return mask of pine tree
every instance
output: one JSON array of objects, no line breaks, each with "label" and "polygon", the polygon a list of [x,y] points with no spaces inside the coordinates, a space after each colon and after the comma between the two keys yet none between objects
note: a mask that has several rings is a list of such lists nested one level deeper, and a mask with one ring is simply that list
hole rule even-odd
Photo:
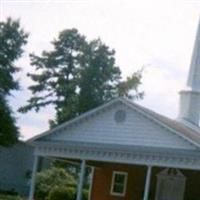
[{"label": "pine tree", "polygon": [[[31,55],[31,65],[36,67],[36,73],[28,74],[28,75],[36,84],[29,87],[32,93],[32,97],[28,100],[28,104],[18,110],[22,112],[26,112],[32,109],[36,111],[45,106],[52,105],[55,107],[56,113],[56,117],[51,123],[52,126],[59,124],[79,115],[108,101],[119,96],[125,96],[129,98],[142,98],[143,93],[138,91],[138,88],[141,83],[141,72],[135,73],[124,81],[122,81],[120,68],[115,63],[115,51],[111,49],[99,39],[89,41],[75,29],[61,31],[58,38],[52,42],[53,46],[53,51],[43,51],[42,56]],[[131,95],[131,90],[135,91]]]}]

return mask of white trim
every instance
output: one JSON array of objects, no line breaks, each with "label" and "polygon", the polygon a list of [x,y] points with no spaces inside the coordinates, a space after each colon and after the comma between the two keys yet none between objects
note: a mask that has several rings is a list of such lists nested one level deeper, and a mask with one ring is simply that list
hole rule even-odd
[{"label": "white trim", "polygon": [[[111,186],[110,193],[111,195],[116,196],[124,197],[126,193],[127,186],[128,174],[127,172],[119,171],[113,171],[112,176]],[[115,183],[114,184],[115,176],[118,175],[124,175],[123,191],[123,193],[115,192],[113,191]]]},{"label": "white trim", "polygon": [[146,176],[145,187],[144,191],[144,195],[143,200],[148,200],[150,187],[151,180],[152,166],[148,166]]},{"label": "white trim", "polygon": [[88,199],[91,200],[92,190],[93,186],[93,182],[95,170],[95,167],[91,167],[91,180],[89,190],[89,195]]},{"label": "white trim", "polygon": [[84,159],[94,161],[112,162],[121,163],[133,164],[144,165],[149,165],[161,167],[179,168],[186,169],[193,169],[200,170],[200,152],[179,152],[166,149],[162,151],[158,149],[152,152],[153,149],[142,149],[138,147],[135,147],[128,150],[126,149],[114,149],[106,147],[107,146],[98,147],[98,145],[92,147],[87,145],[85,146],[81,146],[77,144],[73,145],[69,143],[65,146],[58,143],[53,145],[42,143],[41,146],[36,146],[35,151],[35,155],[56,157],[74,159]]},{"label": "white trim", "polygon": [[78,185],[77,194],[76,200],[82,200],[82,193],[84,181],[85,170],[86,166],[86,162],[87,161],[83,160],[81,162],[81,169],[79,177],[79,181]]},{"label": "white trim", "polygon": [[34,159],[33,168],[31,182],[29,193],[29,200],[34,200],[34,195],[35,187],[36,175],[38,167],[39,157],[40,156],[35,155]]}]

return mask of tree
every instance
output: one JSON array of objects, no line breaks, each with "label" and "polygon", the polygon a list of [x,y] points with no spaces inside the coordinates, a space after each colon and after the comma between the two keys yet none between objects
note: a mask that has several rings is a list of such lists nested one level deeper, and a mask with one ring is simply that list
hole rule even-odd
[{"label": "tree", "polygon": [[0,22],[0,112],[1,116],[0,123],[0,145],[7,146],[16,142],[19,134],[17,126],[15,124],[15,119],[12,113],[12,111],[8,104],[7,98],[11,93],[12,90],[19,90],[19,84],[18,80],[15,80],[14,76],[17,71],[21,70],[13,63],[20,58],[23,52],[23,48],[22,47],[26,44],[28,35],[24,31],[20,26],[19,20],[13,20],[9,17],[6,22]]},{"label": "tree", "polygon": [[[120,68],[115,63],[115,51],[111,49],[99,39],[89,41],[75,29],[68,29],[70,30],[65,30],[60,33],[58,38],[52,42],[53,46],[53,51],[43,51],[42,56],[36,56],[35,54],[31,54],[31,65],[35,66],[37,73],[27,74],[36,84],[29,87],[33,95],[28,101],[28,104],[18,110],[22,112],[26,112],[32,109],[36,111],[45,106],[50,105],[55,106],[56,113],[56,117],[54,121],[51,121],[51,125],[56,125],[79,115],[84,112],[96,107],[118,96],[125,96],[129,98],[141,98],[144,93],[138,92],[138,87],[141,83],[141,72],[135,73],[125,81],[122,81]],[[132,90],[136,92],[133,94],[129,93]]]},{"label": "tree", "polygon": [[18,129],[16,125],[15,124],[15,119],[12,115],[12,112],[5,99],[0,95],[0,130],[0,145],[3,146],[8,146],[13,144],[16,143],[18,135]]}]

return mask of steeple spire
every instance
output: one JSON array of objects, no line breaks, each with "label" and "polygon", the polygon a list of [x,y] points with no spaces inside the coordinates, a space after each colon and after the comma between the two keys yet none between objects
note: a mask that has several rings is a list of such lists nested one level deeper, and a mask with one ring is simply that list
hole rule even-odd
[{"label": "steeple spire", "polygon": [[179,115],[178,119],[182,121],[188,122],[189,124],[194,125],[199,127],[200,115],[200,20],[199,23],[196,36],[191,63],[189,72],[188,76],[187,85],[186,89],[181,91],[180,94],[180,102]]},{"label": "steeple spire", "polygon": [[200,21],[199,19],[199,23],[196,36],[193,52],[190,68],[188,77],[187,86],[193,90],[194,91],[200,91]]}]

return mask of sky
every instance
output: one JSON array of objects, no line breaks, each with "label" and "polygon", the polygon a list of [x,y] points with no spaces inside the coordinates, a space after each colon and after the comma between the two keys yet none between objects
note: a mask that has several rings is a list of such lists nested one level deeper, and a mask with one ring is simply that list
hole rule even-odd
[{"label": "sky", "polygon": [[17,109],[26,103],[31,94],[26,87],[32,84],[31,80],[26,76],[27,72],[33,72],[34,68],[30,66],[29,54],[33,52],[39,55],[44,50],[52,49],[50,42],[57,37],[60,31],[74,27],[78,29],[80,33],[86,35],[89,40],[100,37],[102,41],[112,48],[116,49],[116,63],[120,68],[124,78],[136,71],[142,68],[144,68],[141,88],[145,93],[144,99],[136,102],[159,113],[175,119],[178,113],[179,96],[178,93],[185,85],[189,68],[197,26],[200,15],[200,0],[39,0],[0,0],[0,21],[4,21],[8,17],[15,19],[19,19],[22,26],[29,34],[28,44],[26,45],[24,55],[15,63],[22,69],[15,77],[20,80],[21,87],[20,91],[14,92],[10,98],[10,103],[14,111],[17,118],[17,123],[20,129],[22,139],[27,139],[48,129],[48,120],[53,119],[55,113],[52,107],[46,108],[37,113],[33,111],[23,114],[17,113]]}]

